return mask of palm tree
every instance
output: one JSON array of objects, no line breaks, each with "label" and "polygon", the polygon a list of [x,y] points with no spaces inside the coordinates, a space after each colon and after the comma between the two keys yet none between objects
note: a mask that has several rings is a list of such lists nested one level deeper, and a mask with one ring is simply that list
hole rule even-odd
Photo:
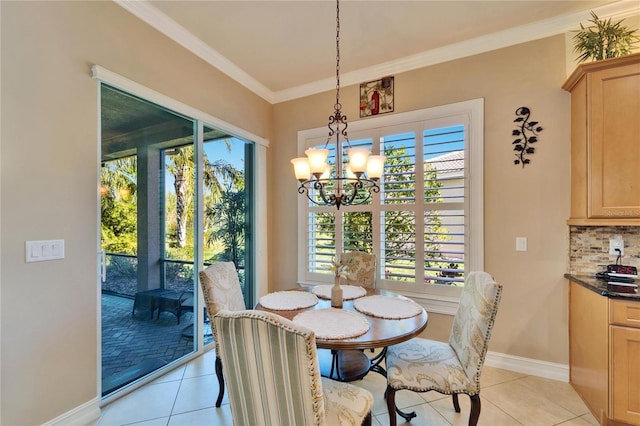
[{"label": "palm tree", "polygon": [[[193,146],[189,145],[173,151],[171,161],[167,166],[168,171],[173,175],[176,198],[176,242],[178,247],[185,247],[187,242],[186,233],[189,216],[191,211],[190,207],[192,203],[195,185],[194,183],[195,169],[193,150]],[[224,160],[218,160],[210,163],[205,154],[203,175],[204,185],[209,191],[213,200],[220,200],[225,190],[223,182],[228,182],[237,188],[243,188],[243,173]],[[230,141],[226,139],[227,149],[231,148]]]},{"label": "palm tree", "polygon": [[101,176],[101,196],[109,195],[118,200],[126,199],[135,202],[137,190],[137,165],[136,156],[119,159],[102,163]]},{"label": "palm tree", "polygon": [[194,163],[193,146],[190,145],[185,147],[175,149],[170,153],[172,161],[167,164],[167,168],[174,178],[174,186],[176,197],[176,234],[177,246],[181,248],[186,246],[187,215],[185,213],[192,202],[194,190]]},{"label": "palm tree", "polygon": [[209,245],[216,241],[221,241],[224,246],[224,251],[218,256],[218,260],[231,261],[236,265],[240,265],[242,257],[246,231],[245,210],[245,194],[243,190],[238,190],[234,189],[232,184],[228,183],[221,199],[216,203],[206,209],[206,217],[208,221],[216,225],[213,229],[207,236],[206,243]]}]

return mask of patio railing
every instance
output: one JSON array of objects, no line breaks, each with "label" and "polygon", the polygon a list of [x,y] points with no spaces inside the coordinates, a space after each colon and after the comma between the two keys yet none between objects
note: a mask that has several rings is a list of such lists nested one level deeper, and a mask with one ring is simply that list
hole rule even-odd
[{"label": "patio railing", "polygon": [[[136,255],[132,255],[119,253],[111,253],[107,252],[105,257],[106,267],[106,279],[102,284],[102,292],[127,297],[133,298],[138,291],[137,279],[138,259]],[[194,266],[192,261],[181,260],[165,258],[161,260],[162,265],[160,283],[159,287],[162,288],[180,291],[193,289],[194,271]],[[241,266],[238,272],[241,286],[244,291],[244,268]],[[210,262],[204,262],[205,267],[211,264]]]}]

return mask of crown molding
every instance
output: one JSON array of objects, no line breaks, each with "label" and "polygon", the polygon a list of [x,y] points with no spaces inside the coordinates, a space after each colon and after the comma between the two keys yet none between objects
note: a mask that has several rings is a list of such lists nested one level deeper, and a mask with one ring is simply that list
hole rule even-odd
[{"label": "crown molding", "polygon": [[[341,85],[346,86],[372,80],[437,64],[552,36],[580,28],[579,24],[591,18],[590,10],[576,13],[563,15],[525,25],[452,44],[395,60],[379,64],[340,75]],[[335,79],[330,78],[280,91],[274,94],[274,104],[309,95],[331,90],[335,87]],[[640,14],[640,3],[636,0],[623,0],[592,10],[601,18],[611,18],[616,20]]]},{"label": "crown molding", "polygon": [[[589,19],[591,10],[563,15],[456,43],[384,63],[342,74],[340,78],[343,86],[358,84],[388,75],[392,75],[523,43],[571,31],[579,28],[579,24]],[[145,0],[112,0],[117,4],[190,51],[271,104],[283,102],[335,89],[335,78],[328,78],[276,92],[270,90],[215,50]],[[619,1],[592,9],[600,18],[618,20],[633,16],[640,15],[640,3],[636,0],[619,0]]]},{"label": "crown molding", "polygon": [[274,93],[217,51],[209,46],[182,26],[157,9],[145,0],[112,0],[117,4],[191,52],[267,101],[273,104]]}]

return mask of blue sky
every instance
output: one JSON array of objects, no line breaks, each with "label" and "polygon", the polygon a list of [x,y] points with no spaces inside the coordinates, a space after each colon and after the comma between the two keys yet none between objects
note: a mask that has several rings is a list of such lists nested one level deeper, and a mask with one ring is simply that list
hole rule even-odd
[{"label": "blue sky", "polygon": [[[230,138],[231,151],[228,148],[224,140],[209,142],[204,142],[204,151],[208,159],[212,163],[219,160],[223,160],[229,163],[236,168],[240,170],[244,170],[244,147],[245,141],[235,138]],[[174,181],[173,176],[167,172],[165,180],[165,190],[171,193],[175,193],[174,188]],[[166,160],[170,162],[170,157]]]}]

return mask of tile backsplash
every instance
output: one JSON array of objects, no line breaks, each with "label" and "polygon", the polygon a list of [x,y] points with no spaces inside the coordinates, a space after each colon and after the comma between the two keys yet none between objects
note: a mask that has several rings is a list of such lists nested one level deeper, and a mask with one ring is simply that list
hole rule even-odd
[{"label": "tile backsplash", "polygon": [[616,256],[608,254],[609,250],[609,240],[618,236],[622,237],[624,244],[624,254],[621,264],[634,266],[640,270],[640,227],[632,226],[589,227],[583,226],[570,226],[569,259],[569,273],[583,275],[592,275],[596,272],[603,270],[604,266],[616,263]]}]

